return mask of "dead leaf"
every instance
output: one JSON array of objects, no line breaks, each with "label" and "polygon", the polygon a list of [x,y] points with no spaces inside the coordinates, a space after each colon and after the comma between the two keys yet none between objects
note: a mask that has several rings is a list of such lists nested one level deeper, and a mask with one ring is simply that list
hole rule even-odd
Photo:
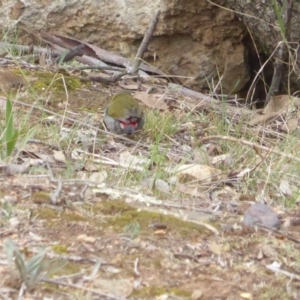
[{"label": "dead leaf", "polygon": [[265,114],[266,115],[274,113],[281,113],[288,108],[289,104],[293,97],[292,97],[288,95],[280,95],[272,97],[271,98],[269,102],[265,108],[264,107],[263,114]]},{"label": "dead leaf", "polygon": [[144,170],[144,169],[150,162],[151,161],[147,158],[142,156],[136,156],[129,153],[131,152],[127,151],[125,151],[120,154],[120,158],[119,160],[120,164],[124,167],[126,167],[140,171]]},{"label": "dead leaf", "polygon": [[280,114],[292,111],[299,105],[299,98],[287,95],[279,95],[271,98],[271,99],[263,111],[262,114],[259,114],[255,115],[249,123],[252,126],[260,124],[265,124],[272,120],[273,119],[279,116]]},{"label": "dead leaf", "polygon": [[19,87],[24,85],[24,81],[22,76],[14,74],[13,72],[6,70],[0,72],[0,90],[5,91],[7,91],[15,87]]},{"label": "dead leaf", "polygon": [[95,163],[91,162],[88,162],[84,164],[84,168],[85,170],[90,172],[94,172],[99,170],[99,165],[98,167]]},{"label": "dead leaf", "polygon": [[217,255],[221,255],[223,253],[222,249],[222,245],[217,244],[214,240],[213,242],[209,243],[209,248],[211,251],[212,252]]},{"label": "dead leaf", "polygon": [[264,125],[270,121],[271,121],[279,115],[277,113],[273,113],[273,114],[264,115],[258,114],[254,115],[252,119],[248,123],[249,125],[254,126],[259,124]]},{"label": "dead leaf", "polygon": [[56,161],[65,163],[66,162],[66,158],[63,152],[64,151],[52,151],[54,152],[53,156]]},{"label": "dead leaf", "polygon": [[16,1],[16,2],[12,8],[11,9],[9,15],[12,20],[16,20],[20,18],[24,12],[26,7],[26,5],[21,1]]},{"label": "dead leaf", "polygon": [[234,176],[237,178],[242,178],[240,179],[244,178],[244,176],[249,174],[253,169],[254,168],[246,168],[242,170],[237,174]]},{"label": "dead leaf", "polygon": [[194,164],[188,164],[184,165],[181,165],[176,168],[172,171],[177,177],[178,182],[181,183],[191,183],[195,184],[195,182],[198,187],[199,183],[204,184],[212,183],[212,182],[221,180],[222,178],[221,173],[222,175],[222,171],[212,167],[206,165]]},{"label": "dead leaf", "polygon": [[289,196],[293,195],[292,194],[292,192],[290,188],[289,182],[288,180],[283,178],[284,179],[281,179],[280,183],[280,187],[279,187],[281,192],[286,195]]},{"label": "dead leaf", "polygon": [[169,108],[167,104],[164,100],[164,95],[162,94],[148,94],[144,92],[137,92],[133,94],[133,97],[139,100],[144,104],[149,107],[158,109],[163,110],[168,110],[168,108]]},{"label": "dead leaf", "polygon": [[108,176],[107,172],[105,171],[101,171],[103,172],[95,172],[90,175],[89,180],[93,182],[97,182],[98,184],[101,183],[105,182]]},{"label": "dead leaf", "polygon": [[298,119],[296,118],[292,118],[286,121],[288,122],[285,125],[284,123],[285,127],[284,125],[282,129],[283,130],[287,132],[290,132],[295,131],[298,127]]}]

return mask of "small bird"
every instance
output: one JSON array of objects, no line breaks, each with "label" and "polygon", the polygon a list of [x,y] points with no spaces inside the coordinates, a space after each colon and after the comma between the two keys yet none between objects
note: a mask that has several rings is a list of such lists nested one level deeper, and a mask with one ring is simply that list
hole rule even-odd
[{"label": "small bird", "polygon": [[122,90],[114,95],[111,102],[108,106],[105,111],[104,122],[107,129],[112,132],[120,134],[125,134],[129,135],[135,133],[135,131],[142,129],[144,124],[144,115],[142,110],[137,101],[132,96],[129,91]]}]

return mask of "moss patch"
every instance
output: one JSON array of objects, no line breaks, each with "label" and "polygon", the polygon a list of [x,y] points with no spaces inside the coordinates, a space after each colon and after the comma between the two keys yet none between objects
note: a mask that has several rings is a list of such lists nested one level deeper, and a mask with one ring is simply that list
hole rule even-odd
[{"label": "moss patch", "polygon": [[141,211],[134,207],[127,204],[123,201],[117,200],[111,201],[103,201],[95,206],[94,211],[101,211],[101,213],[112,217],[107,219],[106,225],[110,226],[116,231],[132,228],[133,229],[139,228],[141,234],[154,234],[155,230],[153,229],[153,225],[158,223],[163,224],[167,232],[172,233],[173,235],[185,237],[189,236],[190,237],[201,234],[208,235],[206,234],[211,234],[205,227],[191,222],[185,221],[171,215],[164,215],[160,213],[148,211]]},{"label": "moss patch", "polygon": [[34,74],[38,77],[37,80],[32,83],[32,87],[37,91],[44,91],[50,88],[52,92],[64,92],[65,90],[70,91],[77,89],[86,83],[82,83],[78,78],[66,75],[59,73],[54,74],[49,72],[41,72],[39,71]]}]

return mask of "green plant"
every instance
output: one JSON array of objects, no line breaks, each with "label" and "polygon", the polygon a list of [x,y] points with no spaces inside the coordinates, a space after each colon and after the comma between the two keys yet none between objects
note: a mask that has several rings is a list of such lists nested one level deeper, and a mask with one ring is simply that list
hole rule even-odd
[{"label": "green plant", "polygon": [[5,221],[9,220],[13,215],[13,204],[12,206],[11,202],[3,200],[2,202],[1,209],[1,214],[2,212],[1,218]]},{"label": "green plant", "polygon": [[53,259],[49,261],[45,261],[46,250],[42,249],[34,256],[27,261],[26,262],[25,256],[9,238],[4,245],[5,250],[7,254],[9,263],[15,265],[20,276],[21,282],[26,285],[26,287],[29,291],[33,290],[36,285],[43,277],[48,276],[60,270],[66,265],[67,261],[63,259]]},{"label": "green plant", "polygon": [[280,5],[277,1],[273,1],[274,10],[279,27],[283,37],[285,38],[286,30],[285,23],[283,17],[285,8],[284,5]]},{"label": "green plant", "polygon": [[135,239],[140,233],[140,224],[136,223],[137,222],[133,222],[129,224],[124,227],[124,233],[129,234],[132,239]]},{"label": "green plant", "polygon": [[15,148],[15,146],[19,136],[19,131],[14,128],[12,102],[8,97],[6,101],[5,125],[4,132],[1,137],[1,158],[4,159],[10,156],[13,152]]}]

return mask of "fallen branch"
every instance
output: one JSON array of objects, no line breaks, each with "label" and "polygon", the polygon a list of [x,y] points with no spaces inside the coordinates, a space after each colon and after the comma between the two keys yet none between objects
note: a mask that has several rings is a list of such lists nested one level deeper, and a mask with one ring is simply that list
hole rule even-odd
[{"label": "fallen branch", "polygon": [[143,39],[137,52],[132,69],[131,71],[130,69],[130,74],[134,74],[139,68],[141,63],[141,60],[149,44],[151,38],[158,22],[159,17],[160,15],[160,11],[158,11],[155,15],[150,24],[149,27],[148,27]]},{"label": "fallen branch", "polygon": [[[254,112],[248,109],[237,107],[235,107],[227,103],[221,102],[218,100],[202,93],[190,89],[177,84],[172,83],[168,83],[168,88],[172,91],[180,93],[184,96],[186,96],[191,98],[197,100],[196,104],[192,105],[191,109],[193,110],[205,107],[206,108],[210,108],[218,111],[222,111],[222,113],[226,112],[227,115],[234,116],[236,115],[249,116],[255,113]],[[190,102],[187,103],[190,104]]]},{"label": "fallen branch", "polygon": [[[82,50],[84,54],[83,57],[76,57],[77,61],[82,61],[82,59],[87,57],[91,58],[96,59],[94,63],[91,60],[90,65],[100,65],[104,62],[110,63],[116,66],[121,66],[126,68],[130,64],[130,60],[126,58],[111,52],[107,51],[96,46],[82,41],[70,38],[55,34],[50,34],[42,30],[40,38],[46,42],[51,43],[53,47],[60,51],[60,54],[64,52],[65,49],[71,49],[79,45],[84,44],[84,48]],[[143,63],[142,62],[138,69],[155,74],[161,75],[165,75],[164,73],[157,69],[153,67]]]},{"label": "fallen branch", "polygon": [[80,67],[71,67],[67,69],[77,71],[86,70],[107,70],[123,72],[124,70],[124,68],[115,67],[111,66],[84,66]]},{"label": "fallen branch", "polygon": [[80,45],[71,49],[66,53],[60,56],[57,60],[57,62],[61,62],[60,63],[72,60],[75,56],[83,56],[83,51],[82,51],[85,46],[84,44],[80,44]]}]

